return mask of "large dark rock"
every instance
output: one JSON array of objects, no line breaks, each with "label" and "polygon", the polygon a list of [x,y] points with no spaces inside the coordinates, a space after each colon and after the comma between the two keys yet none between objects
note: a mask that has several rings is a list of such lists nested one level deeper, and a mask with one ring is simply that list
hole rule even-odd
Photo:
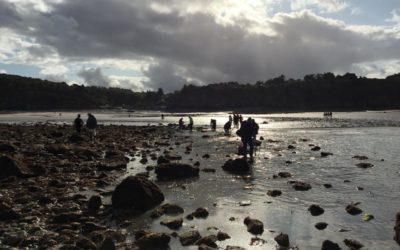
[{"label": "large dark rock", "polygon": [[292,186],[295,190],[300,191],[306,191],[310,189],[311,189],[311,185],[307,183],[299,181],[292,181],[294,182],[289,182],[293,184],[293,186]]},{"label": "large dark rock", "polygon": [[374,165],[370,163],[362,162],[355,165],[358,166],[356,167],[363,168],[364,169],[373,167]]},{"label": "large dark rock", "polygon": [[33,176],[34,175],[32,172],[24,163],[17,159],[9,156],[3,155],[4,156],[0,156],[0,180],[5,179],[12,176],[25,177]]},{"label": "large dark rock", "polygon": [[112,204],[113,208],[118,208],[126,209],[133,208],[141,211],[145,211],[154,207],[160,204],[164,200],[164,196],[158,186],[151,181],[142,177],[133,176],[129,176],[122,181],[115,189],[112,196]]},{"label": "large dark rock", "polygon": [[5,152],[12,153],[16,151],[16,147],[13,144],[5,142],[0,142],[0,152]]},{"label": "large dark rock", "polygon": [[398,214],[397,212],[396,219],[396,223],[394,228],[395,232],[394,240],[400,245],[400,211]]},{"label": "large dark rock", "polygon": [[167,157],[160,155],[162,156],[159,156],[157,160],[157,164],[170,163],[170,160],[166,158]]},{"label": "large dark rock", "polygon": [[315,224],[315,228],[317,228],[319,230],[323,230],[329,225],[327,223],[323,222],[319,222]]},{"label": "large dark rock", "polygon": [[282,234],[280,234],[273,239],[278,243],[279,246],[285,247],[289,247],[289,236],[286,234],[280,233]]},{"label": "large dark rock", "polygon": [[160,224],[166,226],[171,229],[175,229],[174,230],[181,228],[179,227],[182,227],[183,219],[182,218],[178,219],[165,221],[160,222]]},{"label": "large dark rock", "polygon": [[346,239],[342,242],[344,242],[346,246],[353,250],[359,249],[365,246],[359,242],[355,240],[350,239]]},{"label": "large dark rock", "polygon": [[244,223],[247,227],[247,231],[255,235],[261,235],[263,232],[264,231],[263,224],[262,222],[256,219],[251,219],[250,217],[246,217],[244,220]]},{"label": "large dark rock", "polygon": [[204,245],[212,248],[216,248],[218,247],[216,243],[218,239],[216,235],[210,235],[203,237],[196,242],[195,244],[200,246]]},{"label": "large dark rock", "polygon": [[137,237],[135,242],[140,248],[141,249],[167,249],[169,243],[171,238],[170,236],[164,233],[157,233],[149,232],[151,233],[147,233],[140,237]]},{"label": "large dark rock", "polygon": [[207,218],[209,214],[208,210],[206,209],[208,208],[197,208],[191,215],[197,218]]},{"label": "large dark rock", "polygon": [[223,170],[235,173],[244,173],[249,171],[250,170],[250,166],[246,159],[240,158],[238,158],[233,160],[231,159],[230,159],[227,161],[225,163],[222,167]]},{"label": "large dark rock", "polygon": [[321,250],[341,250],[341,249],[338,244],[333,242],[329,240],[325,240],[322,245]]},{"label": "large dark rock", "polygon": [[92,198],[91,196],[88,202],[88,211],[91,212],[96,212],[102,205],[102,201],[101,197],[97,195],[93,195]]},{"label": "large dark rock", "polygon": [[201,237],[200,233],[196,230],[197,231],[191,231],[184,233],[180,235],[179,234],[179,239],[182,245],[183,246],[194,245]]},{"label": "large dark rock", "polygon": [[156,165],[155,172],[157,175],[158,180],[159,179],[175,179],[193,177],[199,176],[199,168],[195,167],[192,166],[188,164],[176,163],[164,163],[157,166]]}]

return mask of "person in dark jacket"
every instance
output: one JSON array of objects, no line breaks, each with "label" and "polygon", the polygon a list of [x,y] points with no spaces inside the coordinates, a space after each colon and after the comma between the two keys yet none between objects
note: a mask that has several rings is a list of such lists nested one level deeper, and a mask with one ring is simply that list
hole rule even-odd
[{"label": "person in dark jacket", "polygon": [[243,146],[246,151],[245,155],[243,156],[247,157],[247,145],[249,145],[249,153],[251,160],[253,157],[254,142],[253,144],[254,130],[255,128],[250,117],[248,119],[242,122],[241,125],[240,129],[237,131],[237,135],[241,137],[241,140],[243,144]]},{"label": "person in dark jacket", "polygon": [[89,129],[90,135],[92,138],[96,136],[97,120],[93,114],[89,113],[88,114],[88,118],[86,122],[86,127]]},{"label": "person in dark jacket", "polygon": [[74,121],[74,125],[75,129],[78,134],[80,133],[82,128],[84,124],[80,114],[78,114],[76,119]]},{"label": "person in dark jacket", "polygon": [[225,134],[229,134],[229,133],[231,129],[232,121],[230,120],[224,124],[224,128]]}]

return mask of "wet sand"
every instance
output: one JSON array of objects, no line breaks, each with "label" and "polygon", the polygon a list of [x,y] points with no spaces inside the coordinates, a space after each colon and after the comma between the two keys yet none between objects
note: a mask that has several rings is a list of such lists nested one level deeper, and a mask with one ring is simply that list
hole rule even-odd
[{"label": "wet sand", "polygon": [[[136,247],[135,235],[142,229],[166,234],[170,238],[168,246],[172,249],[198,249],[198,246],[182,246],[179,235],[194,230],[207,239],[202,243],[211,247],[215,244],[224,249],[235,249],[228,246],[237,246],[246,249],[274,249],[283,242],[276,238],[281,232],[288,235],[290,247],[304,249],[321,249],[324,240],[330,240],[345,249],[345,239],[358,241],[370,249],[396,249],[396,243],[393,239],[394,233],[396,202],[392,203],[395,208],[384,208],[379,212],[380,189],[372,190],[362,174],[385,164],[386,155],[368,155],[369,159],[357,158],[350,152],[343,157],[344,153],[323,141],[317,141],[305,134],[292,137],[262,133],[265,138],[248,172],[240,174],[223,171],[221,167],[228,159],[236,159],[237,137],[209,131],[176,131],[174,127],[160,126],[99,126],[97,137],[93,141],[84,133],[79,137],[73,135],[72,127],[67,125],[0,125],[0,155],[7,155],[21,168],[16,177],[4,178],[0,183],[0,244],[5,247],[56,248],[72,249],[77,246],[83,249],[100,247],[110,241],[120,249],[131,249]],[[158,185],[165,197],[164,203],[143,213],[132,211],[118,211],[111,206],[111,195],[116,185],[127,176],[138,174],[144,176]],[[182,159],[170,161],[187,163],[194,167],[199,163],[199,177],[158,181],[154,170],[160,155],[181,156]],[[176,204],[184,210],[183,214],[154,216],[154,211],[164,204]],[[243,221],[248,216],[263,223],[263,234],[253,235]],[[355,207],[365,210],[359,215],[350,215],[345,208],[352,203],[364,201]],[[202,218],[186,217],[198,208],[207,208],[209,215]],[[312,185],[309,191],[296,191],[294,181],[301,181]],[[182,219],[182,226],[174,229],[165,226],[165,221]],[[316,205],[323,209],[323,213],[315,216],[309,210],[316,210],[310,205]],[[327,222],[327,229],[317,230],[314,225],[319,222]],[[372,214],[376,217],[368,222],[361,218],[365,213]],[[349,170],[335,167],[337,163],[349,165]],[[364,198],[372,191],[377,197]],[[363,165],[357,167],[357,163],[370,163],[375,166]],[[375,231],[384,232],[371,239]],[[310,171],[313,165],[325,166]],[[392,196],[395,189],[383,195]],[[91,196],[100,197],[100,204]],[[338,155],[346,160],[334,160]],[[387,219],[391,223],[382,228]]]}]

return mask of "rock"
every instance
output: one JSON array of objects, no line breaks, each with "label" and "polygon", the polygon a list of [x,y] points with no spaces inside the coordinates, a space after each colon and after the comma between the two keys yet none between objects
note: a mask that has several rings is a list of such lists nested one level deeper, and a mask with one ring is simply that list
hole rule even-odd
[{"label": "rock", "polygon": [[203,168],[202,171],[206,173],[214,173],[217,171],[215,169],[211,168]]},{"label": "rock", "polygon": [[161,208],[165,214],[172,215],[180,214],[184,213],[184,209],[181,207],[177,205],[173,204],[172,204],[166,203],[168,204],[164,204]]},{"label": "rock", "polygon": [[151,233],[146,233],[146,234],[139,238],[137,238],[135,243],[141,248],[139,249],[167,249],[169,243],[171,238],[170,236],[164,233],[157,233],[149,232]]},{"label": "rock", "polygon": [[288,178],[292,177],[292,174],[288,172],[279,172],[278,175],[280,178]]},{"label": "rock", "polygon": [[179,234],[179,239],[183,247],[184,246],[193,245],[201,238],[200,234],[196,229],[195,231],[191,231],[184,233],[180,235]]},{"label": "rock", "polygon": [[292,181],[294,182],[290,182],[294,185],[292,186],[295,190],[300,191],[306,191],[310,189],[311,189],[311,185],[307,183],[299,181]]},{"label": "rock", "polygon": [[353,159],[362,160],[366,160],[370,159],[366,156],[356,155],[352,157]]},{"label": "rock", "polygon": [[251,201],[250,200],[246,200],[244,201],[240,201],[239,204],[241,206],[250,206],[251,205]]},{"label": "rock", "polygon": [[319,151],[321,148],[319,146],[315,146],[310,149],[313,151]]},{"label": "rock", "polygon": [[183,220],[182,218],[173,220],[165,221],[160,222],[160,224],[166,226],[171,229],[175,229],[174,230],[178,229],[182,226]]},{"label": "rock", "polygon": [[21,215],[15,211],[12,207],[7,204],[3,202],[1,202],[0,205],[0,221],[10,221],[18,219],[22,216]]},{"label": "rock", "polygon": [[268,190],[267,193],[267,195],[273,197],[280,196],[282,193],[282,191],[278,190]]},{"label": "rock", "polygon": [[362,248],[363,247],[365,246],[359,242],[355,240],[349,239],[345,239],[344,241],[345,245],[349,247],[349,248],[353,250]]},{"label": "rock", "polygon": [[329,225],[327,223],[323,222],[319,222],[315,224],[315,228],[317,228],[319,230],[323,230]]},{"label": "rock", "polygon": [[167,154],[166,153],[165,158],[170,161],[177,160],[181,160],[182,158],[182,156],[174,154]]},{"label": "rock", "polygon": [[218,247],[216,243],[217,239],[218,240],[216,236],[214,235],[209,235],[204,237],[203,237],[196,242],[195,244],[201,246],[201,245],[205,245],[212,248],[216,248]]},{"label": "rock", "polygon": [[341,250],[341,249],[338,244],[333,242],[329,240],[325,240],[322,245],[321,250]]},{"label": "rock", "polygon": [[325,157],[333,155],[333,153],[329,152],[321,152],[320,155],[321,153],[321,157]]},{"label": "rock", "polygon": [[312,205],[308,208],[308,212],[309,210],[311,214],[313,216],[318,216],[324,213],[324,209],[322,208],[318,205],[312,204],[314,205]]},{"label": "rock", "polygon": [[220,231],[217,233],[217,237],[218,241],[223,241],[227,239],[228,239],[232,238],[226,233]]},{"label": "rock", "polygon": [[10,157],[11,156],[2,155],[4,156],[0,156],[0,180],[6,179],[13,176],[22,177],[28,177],[33,176],[33,174],[31,170],[22,162],[19,159]]},{"label": "rock", "polygon": [[246,159],[240,158],[238,158],[234,160],[230,159],[227,161],[225,163],[222,167],[222,169],[229,172],[238,173],[244,173],[249,171],[250,170],[250,166]]},{"label": "rock", "polygon": [[82,231],[84,234],[88,234],[92,232],[106,229],[105,227],[92,222],[86,222],[82,227]]},{"label": "rock", "polygon": [[290,145],[286,148],[290,150],[296,149],[296,147],[292,145]]},{"label": "rock", "polygon": [[170,159],[169,161],[165,156],[159,156],[157,160],[157,164],[170,163]]},{"label": "rock", "polygon": [[206,153],[206,154],[203,155],[202,158],[207,159],[211,158],[210,157],[210,155]]},{"label": "rock", "polygon": [[370,163],[362,162],[355,165],[358,166],[356,167],[363,168],[364,169],[373,167],[374,165]]},{"label": "rock", "polygon": [[94,196],[91,196],[88,202],[88,211],[92,212],[96,212],[102,205],[102,201],[101,197],[97,195],[92,195]]},{"label": "rock", "polygon": [[112,196],[112,204],[113,208],[120,209],[120,208],[125,209],[133,208],[141,211],[145,211],[154,207],[161,203],[164,199],[164,196],[158,186],[151,181],[142,177],[133,176],[129,176],[122,181],[115,189]]},{"label": "rock", "polygon": [[255,235],[261,235],[263,232],[264,231],[263,224],[262,222],[256,219],[251,219],[250,217],[246,217],[244,220],[244,223],[247,227],[247,231]]},{"label": "rock", "polygon": [[394,239],[400,246],[400,213],[399,211],[396,215],[396,219],[395,228],[394,226],[395,234]]},{"label": "rock", "polygon": [[197,218],[207,218],[209,214],[208,210],[206,209],[208,208],[197,208],[191,215]]},{"label": "rock", "polygon": [[156,165],[155,172],[157,175],[158,180],[159,179],[178,179],[183,178],[194,177],[199,176],[199,168],[195,167],[192,166],[188,164],[176,163],[164,163],[157,166]]},{"label": "rock", "polygon": [[326,188],[332,188],[332,184],[328,183],[322,185]]},{"label": "rock", "polygon": [[103,241],[103,242],[100,248],[100,250],[116,250],[116,247],[114,242],[112,238],[108,237]]},{"label": "rock", "polygon": [[280,234],[273,239],[278,243],[279,246],[284,247],[289,247],[289,236],[286,234],[280,233],[282,234]]},{"label": "rock", "polygon": [[11,234],[7,233],[2,236],[4,237],[2,243],[5,245],[13,247],[17,247],[19,244],[23,239],[23,237],[19,235]]},{"label": "rock", "polygon": [[122,170],[127,168],[127,162],[124,160],[120,161],[122,160],[110,161],[111,160],[103,162],[97,164],[97,170],[102,171],[107,171]]},{"label": "rock", "polygon": [[12,144],[7,142],[0,142],[0,152],[5,152],[12,153],[16,151],[16,147]]},{"label": "rock", "polygon": [[82,237],[82,236],[77,240],[76,245],[78,247],[84,249],[97,249],[97,247],[95,243],[89,239],[85,237]]},{"label": "rock", "polygon": [[355,205],[353,204],[349,204],[351,205],[347,205],[346,208],[347,213],[348,213],[352,215],[356,215],[362,213],[362,210]]},{"label": "rock", "polygon": [[247,249],[237,246],[232,246],[228,245],[225,249],[226,250],[245,250]]}]

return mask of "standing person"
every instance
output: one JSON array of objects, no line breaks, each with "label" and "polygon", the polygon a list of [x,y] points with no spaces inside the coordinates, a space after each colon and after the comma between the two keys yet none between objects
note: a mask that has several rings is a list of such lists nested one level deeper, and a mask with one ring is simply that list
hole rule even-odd
[{"label": "standing person", "polygon": [[188,127],[191,132],[193,128],[193,119],[189,114],[189,122]]},{"label": "standing person", "polygon": [[249,145],[249,149],[250,159],[251,161],[253,158],[253,153],[254,145],[253,140],[254,130],[254,126],[252,125],[251,118],[248,118],[247,121],[243,121],[239,130],[236,132],[239,137],[240,135],[245,151],[245,158],[247,158],[247,145]]},{"label": "standing person", "polygon": [[88,118],[86,122],[86,126],[89,130],[91,139],[92,137],[93,139],[96,135],[97,120],[93,114],[89,113],[88,114]]},{"label": "standing person", "polygon": [[184,126],[183,118],[182,117],[179,119],[178,126],[179,130],[183,130]]},{"label": "standing person", "polygon": [[164,114],[161,114],[161,119],[164,120]]},{"label": "standing person", "polygon": [[82,128],[84,124],[80,114],[78,114],[76,119],[74,121],[74,126],[77,133],[80,134]]},{"label": "standing person", "polygon": [[251,123],[253,127],[253,140],[256,140],[257,135],[259,130],[259,126],[255,121],[255,119],[253,119],[252,118]]},{"label": "standing person", "polygon": [[231,115],[229,115],[229,121],[232,123],[233,120]]},{"label": "standing person", "polygon": [[239,115],[239,123],[241,124],[243,122],[243,118],[242,115]]},{"label": "standing person", "polygon": [[233,117],[234,125],[235,128],[238,128],[239,122],[239,118],[238,114],[235,113]]},{"label": "standing person", "polygon": [[210,123],[211,129],[212,131],[216,131],[217,121],[215,119],[211,119]]},{"label": "standing person", "polygon": [[225,134],[229,134],[231,129],[232,121],[230,120],[224,124],[224,130]]}]

